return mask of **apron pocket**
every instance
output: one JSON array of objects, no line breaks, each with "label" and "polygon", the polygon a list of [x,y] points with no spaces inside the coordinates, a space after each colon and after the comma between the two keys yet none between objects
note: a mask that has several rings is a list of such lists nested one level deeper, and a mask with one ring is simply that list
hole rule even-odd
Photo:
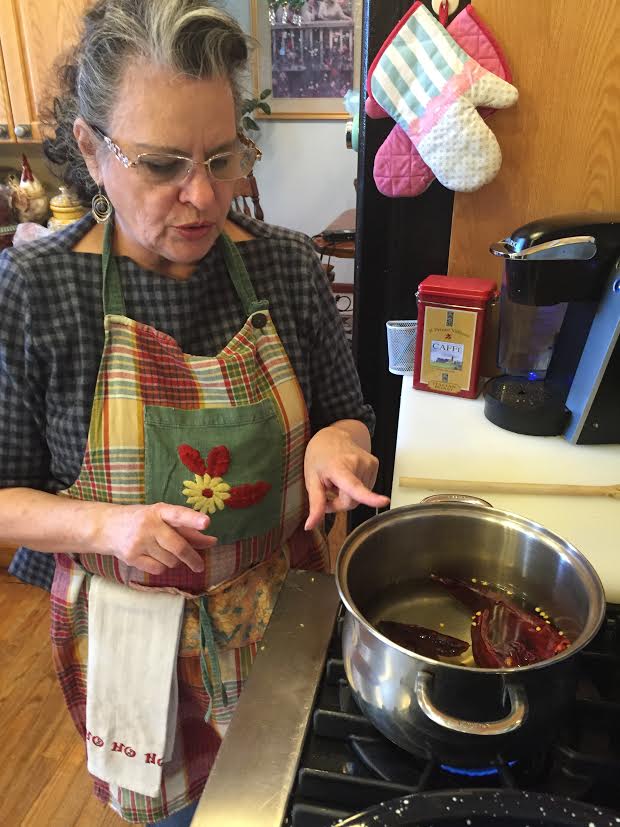
[{"label": "apron pocket", "polygon": [[255,404],[223,408],[206,408],[187,410],[158,406],[144,406],[145,450],[145,496],[147,504],[162,502],[190,507],[209,515],[212,520],[206,532],[216,536],[220,544],[230,544],[246,538],[262,536],[279,526],[282,503],[284,452],[284,434],[274,406],[269,398]]}]

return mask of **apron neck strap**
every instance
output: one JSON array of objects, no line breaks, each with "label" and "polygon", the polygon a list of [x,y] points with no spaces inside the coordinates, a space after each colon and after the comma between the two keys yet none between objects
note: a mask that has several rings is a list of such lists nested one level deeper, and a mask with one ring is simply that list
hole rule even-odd
[{"label": "apron neck strap", "polygon": [[217,242],[224,257],[228,272],[236,292],[243,305],[247,317],[258,311],[268,309],[268,300],[258,300],[243,260],[236,246],[225,233],[221,233]]},{"label": "apron neck strap", "polygon": [[126,316],[125,307],[118,267],[115,258],[112,254],[113,222],[109,220],[105,223],[102,257],[103,287],[103,305],[104,315],[117,315]]},{"label": "apron neck strap", "polygon": [[[249,316],[260,310],[268,309],[268,300],[258,300],[243,261],[235,245],[226,234],[222,233],[219,237],[217,242],[223,255],[229,275],[237,294],[243,305],[245,313]],[[104,315],[126,315],[119,271],[115,258],[112,254],[113,222],[109,220],[105,225],[102,258],[103,284],[103,303]]]}]

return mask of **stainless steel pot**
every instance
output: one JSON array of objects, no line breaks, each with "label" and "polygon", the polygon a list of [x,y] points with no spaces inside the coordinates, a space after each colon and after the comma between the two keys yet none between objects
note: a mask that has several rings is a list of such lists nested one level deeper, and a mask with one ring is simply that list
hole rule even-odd
[{"label": "stainless steel pot", "polygon": [[[336,582],[346,610],[342,636],[343,656],[348,681],[363,712],[382,733],[402,748],[425,757],[434,754],[441,762],[460,767],[481,767],[493,762],[500,753],[508,761],[543,747],[556,736],[575,695],[576,655],[595,636],[604,618],[605,603],[603,587],[591,564],[573,546],[543,527],[523,517],[495,509],[484,501],[457,495],[443,495],[381,514],[358,527],[344,542],[336,564]],[[573,644],[553,659],[525,667],[497,670],[472,668],[473,660],[441,662],[408,651],[382,635],[375,626],[383,618],[432,627],[469,641],[471,617],[445,590],[428,582],[431,573],[468,581],[475,578],[524,597],[531,606],[542,608]]]}]

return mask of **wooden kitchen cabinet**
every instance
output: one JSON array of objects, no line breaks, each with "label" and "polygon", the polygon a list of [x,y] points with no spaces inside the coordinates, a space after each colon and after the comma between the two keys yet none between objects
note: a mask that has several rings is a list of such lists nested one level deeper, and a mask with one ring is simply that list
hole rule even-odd
[{"label": "wooden kitchen cabinet", "polygon": [[2,125],[7,124],[8,136],[0,140],[20,143],[41,140],[39,103],[51,93],[54,78],[51,69],[58,55],[77,39],[77,22],[86,5],[88,0],[2,0],[2,11],[0,15],[0,47],[4,64],[4,74],[0,66],[0,135]]},{"label": "wooden kitchen cabinet", "polygon": [[10,103],[2,50],[0,47],[0,143],[5,143],[13,140],[13,133],[10,112]]}]

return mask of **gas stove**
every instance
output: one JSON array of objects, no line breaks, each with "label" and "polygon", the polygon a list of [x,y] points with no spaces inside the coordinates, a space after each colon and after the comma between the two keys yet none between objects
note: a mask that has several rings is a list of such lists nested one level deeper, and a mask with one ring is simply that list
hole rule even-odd
[{"label": "gas stove", "polygon": [[455,802],[481,790],[500,798],[520,789],[532,795],[551,794],[562,803],[585,802],[620,813],[620,606],[608,605],[605,623],[595,641],[580,655],[580,680],[574,710],[554,747],[516,763],[498,757],[492,766],[466,770],[445,766],[435,759],[421,759],[395,746],[377,731],[356,706],[345,677],[340,648],[339,631],[341,611],[333,577],[305,572],[289,573],[259,653],[198,808],[191,827],[328,827],[370,807],[403,797],[412,804],[430,794],[452,792]]}]

